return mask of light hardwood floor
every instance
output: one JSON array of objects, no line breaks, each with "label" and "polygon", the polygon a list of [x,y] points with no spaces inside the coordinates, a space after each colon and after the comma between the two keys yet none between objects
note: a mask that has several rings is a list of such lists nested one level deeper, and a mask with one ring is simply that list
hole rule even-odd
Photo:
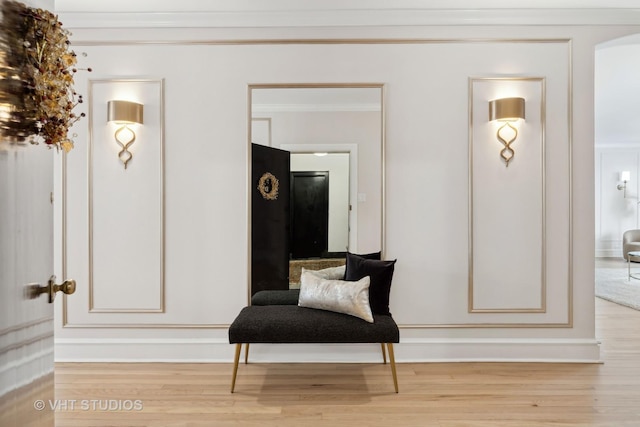
[{"label": "light hardwood floor", "polygon": [[[322,425],[339,426],[509,427],[544,426],[564,427],[587,426],[613,427],[640,426],[640,312],[596,298],[597,336],[602,342],[602,364],[490,363],[416,363],[398,364],[400,394],[394,393],[389,365],[375,364],[252,364],[240,366],[235,394],[229,394],[232,364],[62,364],[56,364],[56,399],[77,400],[75,408],[56,411],[57,427],[127,426],[131,427],[308,426]],[[131,405],[128,401],[140,400],[143,410],[93,410],[109,404],[108,400],[116,401],[110,405]],[[80,406],[83,399],[99,400],[88,408]]]}]

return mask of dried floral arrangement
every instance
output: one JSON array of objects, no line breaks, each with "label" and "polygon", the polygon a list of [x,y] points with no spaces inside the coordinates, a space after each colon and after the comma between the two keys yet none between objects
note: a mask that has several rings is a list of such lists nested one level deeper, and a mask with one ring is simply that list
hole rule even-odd
[{"label": "dried floral arrangement", "polygon": [[19,2],[9,0],[1,2],[2,22],[0,26],[0,105],[4,107],[0,113],[0,131],[3,137],[15,141],[28,141],[35,144],[43,142],[49,146],[68,151],[73,148],[73,140],[68,137],[69,128],[84,116],[84,113],[77,114],[72,110],[84,100],[73,88],[77,59],[76,54],[70,48],[69,31],[63,28],[57,16],[46,10],[29,7]]}]

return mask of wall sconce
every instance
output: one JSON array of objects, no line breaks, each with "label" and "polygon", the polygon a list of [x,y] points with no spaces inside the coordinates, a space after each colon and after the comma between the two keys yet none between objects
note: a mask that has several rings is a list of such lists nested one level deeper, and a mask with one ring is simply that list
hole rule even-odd
[{"label": "wall sconce", "polygon": [[[496,134],[497,138],[505,147],[500,151],[500,155],[504,160],[508,168],[510,160],[514,157],[515,153],[510,146],[516,139],[518,135],[517,128],[511,124],[520,119],[525,119],[525,102],[524,98],[513,97],[515,98],[505,98],[493,100],[489,102],[489,121],[497,120],[505,123],[498,129]],[[514,135],[509,140],[504,131],[509,127]]]},{"label": "wall sconce", "polygon": [[129,128],[129,124],[143,124],[143,104],[128,101],[116,100],[108,101],[108,116],[107,121],[115,123],[122,126],[116,130],[114,135],[116,142],[120,145],[122,149],[117,155],[124,164],[126,170],[128,162],[132,159],[133,154],[127,150],[132,145],[136,138],[135,132]]},{"label": "wall sconce", "polygon": [[624,184],[618,184],[617,187],[618,190],[623,190],[623,197],[626,198],[626,185],[630,180],[630,171],[624,171],[620,172],[620,181],[624,182],[622,183]]}]

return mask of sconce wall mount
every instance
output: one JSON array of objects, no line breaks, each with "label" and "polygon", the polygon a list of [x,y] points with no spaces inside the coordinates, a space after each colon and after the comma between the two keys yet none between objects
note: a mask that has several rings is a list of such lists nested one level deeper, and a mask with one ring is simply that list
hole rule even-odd
[{"label": "sconce wall mount", "polygon": [[122,149],[117,155],[124,164],[124,168],[126,169],[129,161],[132,159],[133,155],[129,150],[136,138],[136,133],[128,126],[132,124],[143,124],[143,104],[129,101],[117,100],[108,101],[108,114],[107,121],[122,125],[116,131],[114,135],[116,141]]},{"label": "sconce wall mount", "polygon": [[[500,155],[503,159],[507,168],[515,153],[511,145],[517,138],[519,130],[512,124],[520,119],[525,120],[525,102],[524,98],[516,97],[512,98],[502,98],[489,101],[489,121],[497,120],[505,123],[498,129],[496,135],[498,140],[503,144],[504,148],[500,151]],[[510,128],[510,132],[506,131]]]},{"label": "sconce wall mount", "polygon": [[620,180],[624,183],[622,184],[618,184],[616,189],[624,191],[623,192],[623,198],[626,198],[626,190],[627,184],[630,180],[630,171],[623,171],[621,172],[620,173]]}]

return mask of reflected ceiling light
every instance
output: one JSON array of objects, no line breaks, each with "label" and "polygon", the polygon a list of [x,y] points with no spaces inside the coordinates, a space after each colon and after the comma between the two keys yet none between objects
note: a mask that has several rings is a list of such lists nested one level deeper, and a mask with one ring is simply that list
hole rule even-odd
[{"label": "reflected ceiling light", "polygon": [[319,157],[323,157],[327,155],[329,153],[325,152],[315,152],[314,155]]},{"label": "reflected ceiling light", "polygon": [[116,141],[122,149],[117,155],[123,163],[126,170],[128,162],[132,159],[133,155],[128,149],[132,145],[136,138],[136,133],[128,126],[132,124],[143,124],[143,104],[128,101],[118,100],[108,101],[108,116],[107,121],[115,123],[122,126],[117,129],[114,135]]},{"label": "reflected ceiling light", "polygon": [[521,119],[525,120],[525,102],[524,98],[515,97],[511,98],[506,98],[496,99],[489,102],[489,120],[492,121],[496,120],[504,123],[498,130],[496,134],[497,138],[505,147],[500,151],[500,155],[504,160],[507,168],[510,160],[514,157],[515,153],[510,146],[516,139],[518,135],[518,130],[513,124]]}]

